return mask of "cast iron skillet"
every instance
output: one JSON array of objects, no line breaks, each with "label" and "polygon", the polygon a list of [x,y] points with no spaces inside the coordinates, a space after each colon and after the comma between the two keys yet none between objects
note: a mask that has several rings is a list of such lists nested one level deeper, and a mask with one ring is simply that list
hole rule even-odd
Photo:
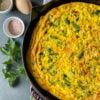
[{"label": "cast iron skillet", "polygon": [[[37,7],[33,8],[34,12],[33,10],[33,15],[34,17],[32,21],[30,23],[25,33],[24,39],[23,42],[22,54],[24,66],[26,71],[27,75],[29,78],[31,82],[33,87],[36,92],[37,97],[36,100],[58,100],[57,98],[53,96],[49,93],[42,89],[36,82],[30,72],[27,65],[26,60],[26,55],[29,45],[32,33],[36,25],[36,24],[39,20],[39,19],[41,16],[47,14],[45,13],[49,11],[49,10],[62,4],[71,2],[75,1],[86,2],[86,0],[55,0],[49,3],[49,4],[45,6]],[[92,3],[99,4],[100,4],[100,0],[97,1],[99,2],[95,2],[98,0],[87,0],[87,2],[92,1]]]}]

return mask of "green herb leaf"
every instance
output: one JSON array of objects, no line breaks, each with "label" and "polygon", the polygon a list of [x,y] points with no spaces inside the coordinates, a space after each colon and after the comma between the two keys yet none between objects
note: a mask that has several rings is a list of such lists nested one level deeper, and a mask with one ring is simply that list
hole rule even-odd
[{"label": "green herb leaf", "polygon": [[64,85],[63,83],[63,85],[71,86],[71,82],[69,80],[69,76],[68,78],[67,74],[63,74]]},{"label": "green herb leaf", "polygon": [[8,55],[10,55],[10,51],[9,53],[8,50],[6,48],[2,47],[1,49],[0,47],[0,50],[3,54]]},{"label": "green herb leaf", "polygon": [[58,55],[58,53],[56,53],[50,48],[48,49],[49,55]]},{"label": "green herb leaf", "polygon": [[65,83],[67,86],[71,86],[71,82],[67,80],[66,79]]},{"label": "green herb leaf", "polygon": [[50,71],[53,67],[53,65],[49,65],[51,66],[48,66],[47,71]]},{"label": "green herb leaf", "polygon": [[12,61],[13,60],[9,59],[2,64],[7,65],[11,65],[12,63]]},{"label": "green herb leaf", "polygon": [[52,72],[48,72],[53,76],[55,76],[57,74],[57,70],[53,70]]},{"label": "green herb leaf", "polygon": [[39,55],[42,57],[45,57],[45,54],[42,52],[41,51]]},{"label": "green herb leaf", "polygon": [[58,39],[58,37],[53,35],[49,36],[54,39]]},{"label": "green herb leaf", "polygon": [[99,16],[100,14],[100,10],[96,10],[96,11],[91,12],[91,15],[95,15]]},{"label": "green herb leaf", "polygon": [[48,59],[48,63],[50,63],[54,60],[51,58],[50,58]]},{"label": "green herb leaf", "polygon": [[16,81],[16,80],[19,76],[20,73],[16,70],[14,69],[9,71],[5,69],[2,69],[3,74],[5,79],[7,79],[9,84],[9,86],[13,86],[14,81]]},{"label": "green herb leaf", "polygon": [[7,59],[9,60],[4,61],[2,70],[4,77],[4,78],[8,80],[9,86],[13,86],[15,81],[20,77],[20,75],[25,73],[25,71],[21,61],[21,51],[20,46],[12,39],[10,37],[4,47],[0,47],[0,51],[9,58]]},{"label": "green herb leaf", "polygon": [[65,38],[67,35],[67,30],[66,33],[63,29],[62,34]]},{"label": "green herb leaf", "polygon": [[79,19],[79,17],[77,17],[76,20],[77,22]]},{"label": "green herb leaf", "polygon": [[69,77],[65,74],[63,74],[63,79],[67,78]]},{"label": "green herb leaf", "polygon": [[72,24],[75,29],[75,31],[77,34],[80,30],[80,26],[73,21]]},{"label": "green herb leaf", "polygon": [[49,23],[51,27],[52,26],[55,24],[52,22]]},{"label": "green herb leaf", "polygon": [[84,51],[82,51],[78,54],[78,58],[81,59],[84,55]]},{"label": "green herb leaf", "polygon": [[63,44],[61,41],[57,41],[56,45],[61,47]]},{"label": "green herb leaf", "polygon": [[67,17],[65,20],[66,25],[67,24],[70,24],[70,19],[69,21]]},{"label": "green herb leaf", "polygon": [[0,50],[3,54],[11,57],[15,60],[19,60],[21,57],[21,55],[20,46],[16,43],[15,42],[13,39],[9,38],[7,42],[4,47],[1,47]]},{"label": "green herb leaf", "polygon": [[61,18],[58,18],[56,24],[56,25],[60,25]]}]

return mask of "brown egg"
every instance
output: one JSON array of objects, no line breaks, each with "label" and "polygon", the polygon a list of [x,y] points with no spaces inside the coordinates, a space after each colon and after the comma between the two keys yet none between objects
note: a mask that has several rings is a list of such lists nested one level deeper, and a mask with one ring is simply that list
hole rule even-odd
[{"label": "brown egg", "polygon": [[32,11],[32,4],[30,0],[16,0],[16,6],[18,10],[22,13],[27,15],[31,13]]}]

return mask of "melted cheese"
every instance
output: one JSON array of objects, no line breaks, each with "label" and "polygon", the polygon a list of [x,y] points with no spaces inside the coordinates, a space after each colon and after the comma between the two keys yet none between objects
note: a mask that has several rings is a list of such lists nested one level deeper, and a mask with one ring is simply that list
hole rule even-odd
[{"label": "melted cheese", "polygon": [[41,18],[33,33],[27,55],[27,62],[29,66],[29,68],[33,76],[37,82],[43,89],[47,91],[61,100],[100,100],[100,95],[99,97],[100,91],[100,6],[95,5],[91,4],[82,3],[78,2],[74,2],[74,3],[65,4],[55,8],[49,11],[46,15]]}]

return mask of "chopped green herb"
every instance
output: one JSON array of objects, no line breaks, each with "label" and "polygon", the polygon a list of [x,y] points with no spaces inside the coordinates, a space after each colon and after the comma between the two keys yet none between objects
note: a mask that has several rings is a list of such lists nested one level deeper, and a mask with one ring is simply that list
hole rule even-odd
[{"label": "chopped green herb", "polygon": [[82,90],[86,90],[87,88],[87,86],[84,86],[81,81],[78,81],[78,85]]},{"label": "chopped green herb", "polygon": [[75,29],[75,31],[77,34],[80,30],[80,26],[73,21],[72,24]]},{"label": "chopped green herb", "polygon": [[83,98],[83,95],[79,95],[78,97],[77,95],[77,99]]},{"label": "chopped green herb", "polygon": [[79,17],[77,17],[76,20],[77,22],[79,19]]},{"label": "chopped green herb", "polygon": [[56,45],[61,47],[63,43],[61,41],[57,41]]},{"label": "chopped green herb", "polygon": [[87,86],[82,86],[80,83],[79,87],[83,90],[87,89]]},{"label": "chopped green herb", "polygon": [[67,24],[70,24],[70,19],[69,21],[67,17],[65,20],[66,25]]},{"label": "chopped green herb", "polygon": [[52,22],[52,17],[54,16],[50,14],[48,15],[49,25],[52,26],[55,24]]},{"label": "chopped green herb", "polygon": [[82,76],[85,74],[82,72],[80,72],[79,75]]},{"label": "chopped green herb", "polygon": [[39,55],[42,57],[45,57],[45,54],[42,52],[41,51]]},{"label": "chopped green herb", "polygon": [[63,74],[63,78],[67,78],[69,77],[65,74]]},{"label": "chopped green herb", "polygon": [[52,58],[49,58],[48,63],[50,63],[54,60]]},{"label": "chopped green herb", "polygon": [[64,31],[63,29],[62,34],[65,38],[67,35],[67,30],[65,33]]},{"label": "chopped green herb", "polygon": [[55,24],[52,22],[50,22],[49,25],[52,26]]},{"label": "chopped green herb", "polygon": [[58,55],[58,53],[56,53],[50,48],[48,49],[49,55]]},{"label": "chopped green herb", "polygon": [[96,65],[94,65],[93,68],[92,78],[95,78],[96,70]]},{"label": "chopped green herb", "polygon": [[67,80],[65,80],[65,85],[70,86],[71,86],[71,82],[70,82]]},{"label": "chopped green herb", "polygon": [[52,73],[53,76],[57,74],[57,70],[53,70]]},{"label": "chopped green herb", "polygon": [[50,55],[53,55],[54,53],[54,51],[50,48],[49,47],[48,51]]},{"label": "chopped green herb", "polygon": [[65,74],[63,74],[63,80],[65,81],[64,84],[68,86],[71,86],[71,82],[67,79],[69,79],[67,75]]},{"label": "chopped green herb", "polygon": [[58,39],[58,37],[53,35],[49,36],[54,39]]},{"label": "chopped green herb", "polygon": [[61,18],[58,18],[56,24],[56,25],[60,25]]},{"label": "chopped green herb", "polygon": [[53,85],[57,82],[53,82],[53,80],[48,79],[48,82],[52,85]]},{"label": "chopped green herb", "polygon": [[96,10],[96,11],[91,12],[91,15],[95,15],[100,16],[100,10]]},{"label": "chopped green herb", "polygon": [[47,71],[50,71],[53,67],[53,65],[49,65],[51,66],[48,66]]},{"label": "chopped green herb", "polygon": [[51,71],[48,72],[53,76],[55,76],[57,73],[57,71],[55,70]]},{"label": "chopped green herb", "polygon": [[84,56],[84,51],[81,51],[78,56],[79,60],[80,59]]},{"label": "chopped green herb", "polygon": [[92,96],[93,95],[91,91],[88,91],[87,93],[87,97]]}]

